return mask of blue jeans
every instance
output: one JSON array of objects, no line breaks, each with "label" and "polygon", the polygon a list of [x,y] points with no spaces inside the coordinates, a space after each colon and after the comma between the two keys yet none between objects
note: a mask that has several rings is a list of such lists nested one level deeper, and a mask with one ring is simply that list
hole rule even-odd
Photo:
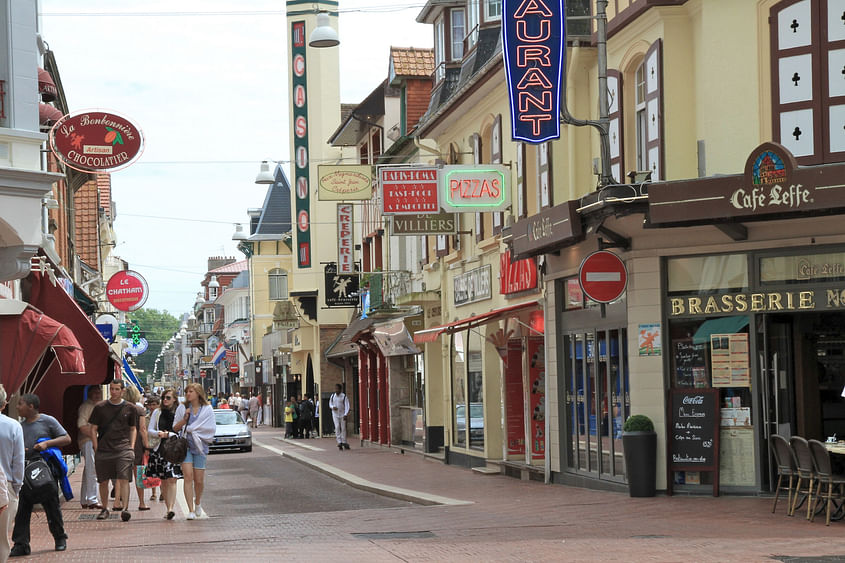
[{"label": "blue jeans", "polygon": [[207,456],[205,455],[192,453],[190,449],[188,449],[185,460],[184,459],[183,463],[191,463],[194,469],[199,469],[203,470],[206,469],[206,462]]}]

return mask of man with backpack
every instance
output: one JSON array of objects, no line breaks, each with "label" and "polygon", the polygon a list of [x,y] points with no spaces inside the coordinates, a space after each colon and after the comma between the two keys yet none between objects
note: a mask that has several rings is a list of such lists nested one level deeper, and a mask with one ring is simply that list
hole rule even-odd
[{"label": "man with backpack", "polygon": [[299,424],[301,434],[303,438],[310,439],[311,435],[313,419],[313,405],[310,394],[308,394],[305,399],[299,403]]},{"label": "man with backpack", "polygon": [[53,417],[39,412],[40,400],[36,394],[25,394],[20,397],[18,404],[18,414],[25,419],[21,424],[22,427],[27,464],[24,471],[24,483],[21,489],[12,538],[14,544],[10,553],[10,557],[30,555],[30,526],[33,504],[41,504],[44,509],[50,531],[54,538],[56,551],[65,551],[67,536],[64,529],[62,513],[59,502],[57,478],[40,454],[49,448],[60,448],[71,443],[70,437],[58,421]]}]

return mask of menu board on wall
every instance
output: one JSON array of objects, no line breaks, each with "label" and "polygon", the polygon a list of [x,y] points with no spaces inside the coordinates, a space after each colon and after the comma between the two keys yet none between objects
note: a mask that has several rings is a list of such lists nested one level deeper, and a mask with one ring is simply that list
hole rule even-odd
[{"label": "menu board on wall", "polygon": [[669,436],[667,441],[668,449],[669,494],[671,494],[673,480],[672,471],[714,471],[713,486],[713,495],[718,497],[719,483],[719,391],[715,389],[671,389],[670,394],[668,420],[670,424]]},{"label": "menu board on wall", "polygon": [[706,343],[695,344],[692,339],[674,340],[672,344],[673,376],[673,387],[680,388],[704,388],[708,387],[706,364]]},{"label": "menu board on wall", "polygon": [[754,451],[754,431],[750,428],[722,428],[720,438],[720,480],[723,485],[744,486],[754,486],[756,482],[754,460],[754,456],[749,453]]},{"label": "menu board on wall", "polygon": [[505,389],[506,395],[505,408],[507,435],[507,456],[524,456],[525,450],[524,406],[523,385],[523,365],[522,344],[521,340],[508,340],[507,359],[505,370]]},{"label": "menu board on wall", "polygon": [[545,351],[543,338],[529,338],[527,342],[529,398],[530,410],[530,426],[531,460],[543,460],[545,456]]},{"label": "menu board on wall", "polygon": [[711,334],[711,359],[712,387],[750,387],[751,383],[749,364],[749,351],[748,334],[742,333],[735,334]]}]

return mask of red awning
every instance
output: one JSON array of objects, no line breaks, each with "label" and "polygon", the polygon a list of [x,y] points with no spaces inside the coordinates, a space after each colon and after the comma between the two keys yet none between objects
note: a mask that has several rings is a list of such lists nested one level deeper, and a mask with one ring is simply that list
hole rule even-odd
[{"label": "red awning", "polygon": [[56,108],[46,103],[39,103],[39,124],[45,127],[50,127],[60,120],[63,116],[62,112]]},{"label": "red awning", "polygon": [[531,301],[498,309],[446,324],[418,331],[414,333],[414,342],[418,344],[434,342],[441,335],[445,333],[451,333],[476,327],[480,325],[499,320],[508,313],[520,310],[539,306],[536,301]]},{"label": "red awning", "polygon": [[27,306],[19,315],[0,315],[0,380],[10,394],[19,390],[23,393],[33,392],[47,373],[55,364],[60,373],[64,375],[85,373],[85,367],[82,349],[74,335],[68,327],[46,315],[32,306]]},{"label": "red awning", "polygon": [[41,95],[43,101],[48,102],[56,100],[58,96],[58,90],[51,75],[45,70],[41,68],[38,68],[38,90]]}]

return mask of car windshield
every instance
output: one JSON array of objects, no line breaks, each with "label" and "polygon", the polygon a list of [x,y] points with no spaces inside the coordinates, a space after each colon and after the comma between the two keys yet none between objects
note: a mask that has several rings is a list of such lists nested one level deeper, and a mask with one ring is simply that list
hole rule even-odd
[{"label": "car windshield", "polygon": [[483,404],[478,403],[474,403],[470,405],[470,418],[483,418]]},{"label": "car windshield", "polygon": [[225,425],[242,424],[242,420],[239,414],[233,411],[228,412],[215,412],[215,419],[217,425]]}]

